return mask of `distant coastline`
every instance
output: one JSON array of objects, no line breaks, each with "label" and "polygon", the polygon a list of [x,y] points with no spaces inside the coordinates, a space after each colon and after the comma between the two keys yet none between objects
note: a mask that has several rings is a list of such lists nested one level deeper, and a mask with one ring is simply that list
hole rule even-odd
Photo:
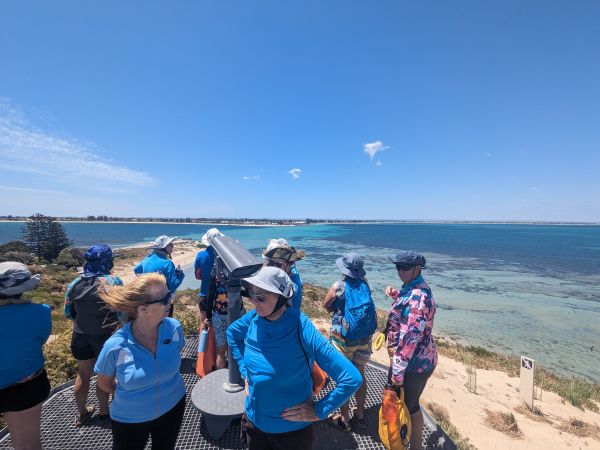
[{"label": "distant coastline", "polygon": [[[59,222],[70,223],[81,223],[132,224],[167,224],[190,225],[237,226],[261,226],[265,227],[274,226],[294,226],[317,225],[341,225],[364,224],[368,225],[387,224],[445,224],[468,225],[544,225],[567,226],[600,226],[600,222],[541,221],[525,221],[493,220],[488,221],[466,220],[382,220],[322,219],[307,219],[303,220],[293,219],[233,219],[163,218],[121,218],[97,219],[66,217],[55,217]],[[0,223],[7,223],[11,222],[22,223],[27,221],[28,217],[20,216],[0,216]]]}]

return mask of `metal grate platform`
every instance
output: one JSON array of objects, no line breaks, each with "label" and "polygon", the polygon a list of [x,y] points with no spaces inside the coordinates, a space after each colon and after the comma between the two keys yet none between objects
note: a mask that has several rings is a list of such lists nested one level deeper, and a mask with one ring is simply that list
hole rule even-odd
[{"label": "metal grate platform", "polygon": [[[112,437],[110,429],[104,429],[96,425],[75,428],[76,407],[71,382],[56,389],[44,405],[41,426],[43,448],[49,450],[111,449]],[[314,423],[315,450],[360,449],[384,449],[378,437],[378,414],[382,390],[386,380],[387,369],[370,363],[365,371],[368,383],[368,391],[365,407],[366,431],[361,433],[346,433],[323,422]],[[233,424],[217,442],[209,440],[202,424],[201,413],[192,405],[190,394],[198,378],[194,372],[197,343],[197,337],[189,337],[182,353],[182,372],[186,387],[187,397],[187,404],[176,448],[181,449],[245,449],[240,440],[240,423]],[[454,444],[425,412],[425,426],[423,431],[425,448],[432,449],[455,449]],[[5,428],[0,433],[0,449],[11,449],[10,436]],[[96,406],[94,382],[92,384],[88,401]],[[330,381],[320,395],[324,395],[335,386]],[[355,407],[355,400],[352,396],[351,407]]]}]

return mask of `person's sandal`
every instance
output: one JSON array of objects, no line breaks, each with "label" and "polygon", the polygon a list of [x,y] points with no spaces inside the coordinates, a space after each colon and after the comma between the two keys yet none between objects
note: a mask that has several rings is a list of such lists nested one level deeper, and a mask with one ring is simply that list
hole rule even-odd
[{"label": "person's sandal", "polygon": [[336,428],[340,430],[348,433],[352,431],[348,422],[344,421],[340,414],[336,416],[329,416],[327,420],[327,423]]},{"label": "person's sandal", "polygon": [[350,419],[349,424],[352,428],[358,431],[365,431],[366,429],[366,422],[364,416],[360,418],[355,415]]},{"label": "person's sandal", "polygon": [[90,424],[94,411],[94,407],[90,405],[86,405],[86,411],[87,412],[82,415],[77,415],[75,422],[75,427],[81,427]]}]

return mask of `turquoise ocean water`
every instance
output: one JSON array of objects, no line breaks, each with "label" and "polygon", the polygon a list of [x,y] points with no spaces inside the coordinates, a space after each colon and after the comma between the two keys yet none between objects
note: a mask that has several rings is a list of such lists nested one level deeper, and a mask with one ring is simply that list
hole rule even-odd
[{"label": "turquoise ocean water", "polygon": [[[257,256],[270,238],[283,237],[306,252],[306,259],[298,263],[303,279],[308,282],[327,287],[340,277],[334,261],[342,252],[355,251],[365,256],[367,274],[378,306],[387,309],[390,304],[383,294],[384,287],[389,284],[400,286],[393,265],[386,260],[395,248],[418,249],[425,253],[429,265],[424,275],[432,287],[438,307],[435,323],[436,333],[457,337],[463,343],[478,345],[503,353],[528,355],[547,368],[564,374],[585,376],[600,381],[600,226],[433,224],[360,224],[356,225],[320,225],[289,227],[218,227],[224,232],[234,237]],[[208,227],[204,225],[156,224],[96,224],[64,223],[65,228],[76,245],[88,245],[98,242],[105,242],[118,247],[151,240],[162,233],[198,240]],[[21,223],[0,223],[0,243],[18,238]],[[184,287],[198,288],[191,269],[187,266]]]}]

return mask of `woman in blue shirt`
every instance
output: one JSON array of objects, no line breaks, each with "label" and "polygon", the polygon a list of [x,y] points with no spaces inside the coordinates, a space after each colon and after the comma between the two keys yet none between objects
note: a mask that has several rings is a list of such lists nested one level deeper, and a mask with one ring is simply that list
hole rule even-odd
[{"label": "woman in blue shirt", "polygon": [[[179,266],[175,266],[171,258],[174,247],[173,241],[177,238],[165,236],[164,234],[155,239],[150,249],[150,254],[134,267],[134,273],[138,275],[155,272],[163,274],[165,276],[167,287],[175,300],[175,292],[182,282],[185,276],[184,272]],[[171,305],[168,316],[173,317],[173,305]]]},{"label": "woman in blue shirt", "polygon": [[0,411],[7,423],[14,449],[24,449],[41,450],[40,426],[42,406],[50,391],[50,384],[44,366],[43,346],[49,337],[52,327],[50,309],[46,304],[33,304],[29,299],[21,297],[25,292],[35,289],[40,283],[40,275],[32,275],[25,265],[17,262],[2,262],[0,266],[0,341],[5,344],[0,354]]},{"label": "woman in blue shirt", "polygon": [[130,320],[105,343],[96,363],[94,371],[98,374],[98,384],[102,390],[114,394],[110,409],[113,437],[113,449],[144,449],[150,435],[152,439],[152,448],[166,450],[174,448],[182,421],[185,407],[185,385],[179,372],[180,364],[180,352],[185,343],[181,325],[177,320],[167,317],[171,303],[169,290],[162,274],[152,273],[141,275],[126,286],[114,286],[101,293],[100,297],[115,310],[125,313]]},{"label": "woman in blue shirt", "polygon": [[[243,280],[250,299],[255,308],[230,325],[227,332],[229,346],[247,386],[246,411],[246,434],[250,450],[257,449],[292,449],[304,450],[312,448],[312,422],[323,419],[340,406],[358,389],[362,381],[360,373],[349,361],[333,348],[315,328],[310,320],[296,308],[290,307],[293,294],[293,284],[285,272],[275,267],[264,267],[254,276]],[[316,403],[313,400],[311,370],[314,360],[336,381],[336,388]]]}]

